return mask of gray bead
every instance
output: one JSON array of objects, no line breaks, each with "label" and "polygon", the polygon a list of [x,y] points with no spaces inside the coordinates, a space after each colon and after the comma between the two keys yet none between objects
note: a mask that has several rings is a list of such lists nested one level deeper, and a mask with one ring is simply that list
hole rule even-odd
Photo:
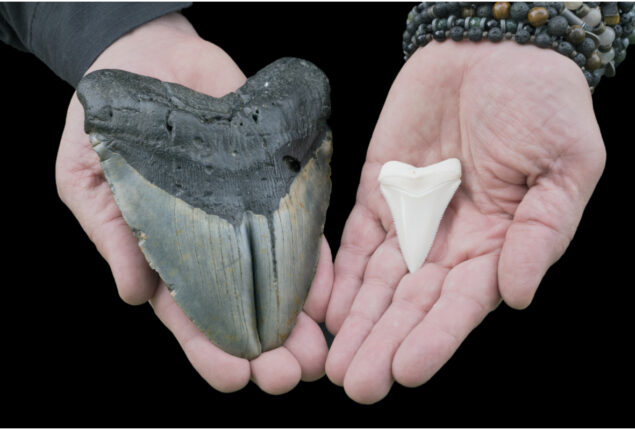
[{"label": "gray bead", "polygon": [[621,37],[622,35],[623,29],[621,25],[620,24],[616,24],[613,28],[613,31],[614,29],[616,39]]},{"label": "gray bead", "polygon": [[561,16],[564,16],[567,20],[570,25],[579,25],[583,27],[583,28],[587,25],[570,10],[565,8],[561,13]]},{"label": "gray bead", "polygon": [[468,38],[472,41],[480,41],[482,38],[482,32],[480,28],[477,28],[473,27],[468,30]]},{"label": "gray bead", "polygon": [[619,51],[624,49],[624,46],[621,39],[617,38],[613,41],[612,46],[616,51]]},{"label": "gray bead", "polygon": [[598,69],[592,72],[592,84],[591,86],[595,87],[599,84],[601,79],[604,74],[604,69]]},{"label": "gray bead", "polygon": [[446,37],[445,33],[446,32],[442,30],[438,30],[433,33],[433,38],[438,41],[444,41]]},{"label": "gray bead", "polygon": [[541,48],[546,48],[551,47],[552,43],[552,38],[546,33],[541,33],[536,35],[536,37],[535,41],[537,46]]},{"label": "gray bead", "polygon": [[633,8],[634,2],[620,2],[619,1],[618,6],[623,13],[627,13],[628,12]]},{"label": "gray bead", "polygon": [[518,23],[514,20],[510,19],[505,21],[506,31],[510,32],[515,33],[518,27]]},{"label": "gray bead", "polygon": [[511,3],[510,12],[511,18],[517,21],[522,21],[526,19],[529,10],[529,6],[524,2]]},{"label": "gray bead", "polygon": [[501,41],[503,37],[503,33],[501,29],[498,27],[494,27],[489,30],[488,35],[488,39],[493,42],[497,42]]},{"label": "gray bead", "polygon": [[434,16],[438,18],[444,18],[448,16],[448,9],[446,4],[444,3],[440,3],[436,4],[432,7]]},{"label": "gray bead", "polygon": [[434,18],[428,11],[426,8],[425,10],[421,12],[421,19],[423,23],[427,24],[431,23]]},{"label": "gray bead", "polygon": [[525,44],[529,42],[531,37],[530,33],[525,29],[523,28],[524,29],[519,29],[516,33],[515,38],[516,42],[520,44]]},{"label": "gray bead", "polygon": [[563,2],[548,2],[547,5],[549,7],[555,8],[557,12],[559,12],[563,9],[564,5]]},{"label": "gray bead", "polygon": [[492,6],[489,4],[483,4],[478,6],[476,10],[476,14],[478,17],[485,18],[491,18],[492,16]]},{"label": "gray bead", "polygon": [[615,65],[616,66],[617,66],[625,59],[626,55],[626,51],[624,50],[621,51],[616,53],[616,55],[614,59]]},{"label": "gray bead", "polygon": [[566,41],[561,41],[557,47],[557,51],[561,54],[570,57],[573,52],[574,48],[572,44]]},{"label": "gray bead", "polygon": [[549,33],[553,36],[564,36],[567,32],[568,26],[568,22],[565,17],[561,16],[555,16],[548,21],[547,28]]},{"label": "gray bead", "polygon": [[616,72],[615,65],[613,61],[610,61],[610,62],[606,64],[605,69],[604,75],[608,77],[614,77]]},{"label": "gray bead", "polygon": [[415,8],[408,12],[408,17],[406,20],[406,24],[410,24],[413,20],[414,22],[415,17],[417,14],[417,9]]},{"label": "gray bead", "polygon": [[462,15],[462,12],[460,3],[456,2],[448,2],[447,5],[448,14],[451,15],[459,17]]},{"label": "gray bead", "polygon": [[457,41],[461,41],[463,38],[463,32],[465,30],[461,27],[457,26],[453,26],[450,30],[449,36],[452,40]]},{"label": "gray bead", "polygon": [[584,54],[587,58],[591,56],[591,54],[595,51],[596,47],[595,43],[590,37],[586,37],[577,47],[578,52]]},{"label": "gray bead", "polygon": [[586,58],[583,54],[579,53],[573,57],[573,61],[581,68],[585,66],[586,62]]},{"label": "gray bead", "polygon": [[592,73],[589,71],[584,71],[584,76],[586,79],[589,86],[593,86],[594,76],[593,78],[593,73]]}]

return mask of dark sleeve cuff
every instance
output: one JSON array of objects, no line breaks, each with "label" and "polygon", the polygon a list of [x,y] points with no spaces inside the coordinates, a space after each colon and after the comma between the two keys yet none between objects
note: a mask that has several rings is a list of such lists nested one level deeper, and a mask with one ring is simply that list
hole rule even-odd
[{"label": "dark sleeve cuff", "polygon": [[56,3],[38,3],[31,18],[29,48],[32,52],[60,77],[75,87],[93,62],[103,51],[121,36],[141,25],[169,13],[178,11],[190,5],[190,3],[80,3]]}]

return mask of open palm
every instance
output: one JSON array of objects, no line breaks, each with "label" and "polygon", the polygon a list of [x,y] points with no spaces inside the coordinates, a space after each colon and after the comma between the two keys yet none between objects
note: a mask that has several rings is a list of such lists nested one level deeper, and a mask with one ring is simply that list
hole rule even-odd
[{"label": "open palm", "polygon": [[[137,245],[137,240],[124,220],[115,202],[100,165],[98,156],[92,149],[83,128],[85,114],[75,94],[69,107],[56,165],[56,178],[60,197],[69,207],[111,268],[120,295],[127,303],[140,304],[149,300],[161,321],[172,331],[195,368],[212,386],[222,391],[236,391],[253,379],[264,391],[275,394],[291,390],[300,380],[313,380],[322,377],[327,350],[325,339],[316,321],[323,321],[332,282],[332,260],[328,245],[323,238],[317,272],[308,298],[293,331],[283,346],[264,353],[251,361],[227,354],[209,341],[186,316],[173,299],[166,286],[149,266]],[[122,38],[101,54],[91,69],[117,68],[184,85],[200,92],[219,97],[240,87],[246,78],[230,57],[219,48],[199,38],[190,25],[180,14],[171,14],[140,27]]]},{"label": "open palm", "polygon": [[[503,300],[516,309],[528,306],[546,270],[563,254],[574,234],[585,206],[602,172],[605,159],[603,142],[592,108],[589,90],[582,73],[573,62],[554,52],[508,42],[498,43],[433,43],[415,53],[402,68],[391,89],[371,139],[355,205],[345,227],[335,265],[335,281],[327,313],[326,326],[336,335],[326,363],[327,375],[356,401],[370,404],[386,396],[394,380],[408,387],[424,383],[447,361],[474,327]],[[425,265],[409,274],[400,250],[390,211],[380,192],[377,178],[383,164],[393,159],[421,167],[452,157],[459,158],[462,164],[462,183],[446,212]]]}]

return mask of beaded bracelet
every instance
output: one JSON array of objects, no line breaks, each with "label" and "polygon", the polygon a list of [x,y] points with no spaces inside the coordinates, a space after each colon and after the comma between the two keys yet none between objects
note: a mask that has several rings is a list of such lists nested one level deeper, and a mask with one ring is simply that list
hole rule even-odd
[{"label": "beaded bracelet", "polygon": [[557,2],[502,2],[490,3],[450,2],[423,2],[412,9],[408,15],[402,46],[405,61],[419,48],[433,40],[443,41],[449,38],[455,41],[466,39],[477,42],[484,39],[494,42],[512,38],[519,44],[532,43],[541,48],[550,48],[570,58],[581,68],[592,92],[603,76],[611,77],[615,75],[615,68],[626,58],[626,48],[631,44],[635,44],[635,32],[632,27],[635,22],[635,10],[633,3]]}]

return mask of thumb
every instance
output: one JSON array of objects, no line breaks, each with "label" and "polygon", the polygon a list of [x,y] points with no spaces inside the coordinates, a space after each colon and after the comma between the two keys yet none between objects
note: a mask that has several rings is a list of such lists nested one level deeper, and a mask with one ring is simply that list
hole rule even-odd
[{"label": "thumb", "polygon": [[541,281],[547,270],[563,255],[574,235],[585,207],[598,181],[604,166],[604,151],[601,157],[597,158],[588,166],[569,166],[569,175],[550,173],[538,178],[535,184],[531,186],[516,210],[513,221],[506,234],[500,257],[498,271],[499,289],[503,299],[509,306],[518,309],[526,308],[530,304]]}]

